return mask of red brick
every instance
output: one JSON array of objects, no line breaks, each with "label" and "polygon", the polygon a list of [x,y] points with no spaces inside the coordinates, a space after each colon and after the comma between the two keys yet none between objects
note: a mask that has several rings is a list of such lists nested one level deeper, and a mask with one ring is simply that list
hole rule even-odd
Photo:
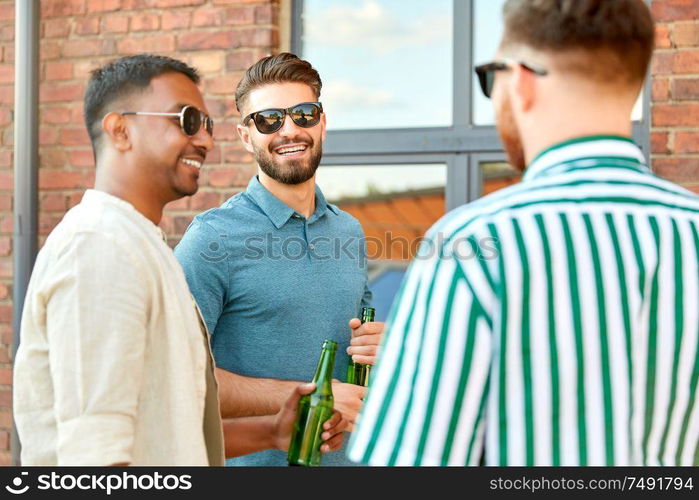
[{"label": "red brick", "polygon": [[236,47],[236,33],[231,31],[217,31],[215,32],[188,32],[178,36],[177,45],[177,50],[198,50],[225,49],[229,50]]},{"label": "red brick", "polygon": [[169,203],[165,206],[165,210],[169,212],[178,211],[184,211],[188,210],[189,204],[189,197],[184,197],[177,200],[173,201]]},{"label": "red brick", "polygon": [[75,32],[79,35],[91,35],[98,34],[100,30],[100,17],[88,17],[86,18],[76,18],[75,23]]},{"label": "red brick", "polygon": [[12,195],[1,195],[0,198],[0,211],[5,212],[11,211],[13,206],[13,199]]},{"label": "red brick", "polygon": [[677,132],[675,136],[674,149],[675,153],[679,154],[694,153],[699,153],[699,133],[685,132]]},{"label": "red brick", "polygon": [[54,128],[39,128],[39,142],[40,146],[44,146],[55,145],[58,140],[58,131]]},{"label": "red brick", "polygon": [[180,217],[173,217],[174,226],[174,230],[173,235],[182,235],[186,230],[189,226],[193,217],[194,216],[184,216]]},{"label": "red brick", "polygon": [[164,8],[184,6],[191,6],[204,4],[206,0],[155,0],[154,7],[159,8]]},{"label": "red brick", "polygon": [[[12,340],[13,336],[12,327],[10,324],[0,324],[0,335],[1,343],[7,345],[12,345]],[[12,259],[0,259],[0,263],[3,261],[12,263]]]},{"label": "red brick", "polygon": [[699,104],[687,104],[683,105],[657,105],[652,107],[652,122],[653,126],[660,127],[666,126],[670,127],[675,126],[695,126],[699,125]]},{"label": "red brick", "polygon": [[95,166],[94,160],[94,156],[92,150],[77,150],[75,151],[71,151],[69,155],[69,159],[71,166],[78,168],[90,168]]},{"label": "red brick", "polygon": [[674,79],[672,87],[672,98],[678,100],[699,100],[699,78],[677,78],[679,79]]},{"label": "red brick", "polygon": [[261,0],[213,0],[213,4],[216,5],[228,5],[232,4],[249,3],[260,3]]},{"label": "red brick", "polygon": [[247,185],[252,175],[257,172],[256,168],[250,165],[243,167],[228,167],[212,169],[208,170],[208,181],[210,186],[215,187],[220,187],[224,188],[231,187],[238,187]]},{"label": "red brick", "polygon": [[682,50],[675,53],[673,64],[673,73],[699,73],[699,50]]},{"label": "red brick", "polygon": [[129,17],[124,15],[107,15],[102,18],[102,31],[106,33],[124,33],[128,31],[129,23]]},{"label": "red brick", "polygon": [[250,163],[253,161],[253,157],[250,153],[243,149],[236,147],[231,148],[227,148],[224,155],[224,164],[241,164]]},{"label": "red brick", "polygon": [[38,230],[39,234],[46,235],[50,234],[54,230],[56,226],[60,221],[62,217],[49,216],[45,215],[40,215],[39,220]]},{"label": "red brick", "polygon": [[48,60],[57,59],[61,57],[62,49],[62,43],[53,41],[40,41],[40,60]]},{"label": "red brick", "polygon": [[654,132],[650,134],[651,144],[651,152],[654,154],[664,154],[670,152],[668,146],[668,140],[669,134],[666,132]]},{"label": "red brick", "polygon": [[156,35],[139,38],[130,38],[122,40],[118,44],[118,50],[119,54],[133,54],[141,52],[173,52],[175,49],[175,38],[171,35]]},{"label": "red brick", "polygon": [[0,86],[0,104],[14,105],[14,91],[13,86]]},{"label": "red brick", "polygon": [[277,23],[276,8],[271,4],[266,4],[255,7],[255,24],[269,24],[276,25]]},{"label": "red brick", "polygon": [[206,9],[198,9],[193,12],[192,17],[192,26],[202,27],[211,26],[221,26],[223,23],[223,13],[221,9],[213,9],[210,8]]},{"label": "red brick", "polygon": [[[12,320],[12,305],[2,304],[0,307],[0,322],[5,323],[10,323]],[[9,361],[6,358],[0,357],[0,362],[5,362]],[[6,355],[6,350],[5,346],[1,346],[4,348]]]},{"label": "red brick", "polygon": [[174,231],[174,222],[173,217],[169,216],[168,214],[163,215],[159,224],[157,225],[167,234],[172,234]]},{"label": "red brick", "polygon": [[71,28],[71,24],[62,19],[51,19],[43,22],[43,36],[46,38],[64,38],[68,37]]},{"label": "red brick", "polygon": [[221,146],[215,146],[212,150],[207,153],[206,158],[205,168],[211,165],[218,164],[221,162]]},{"label": "red brick", "polygon": [[40,102],[72,102],[83,98],[83,85],[79,83],[61,84],[51,84],[45,83],[40,86]]},{"label": "red brick", "polygon": [[[11,390],[0,390],[0,407],[11,407],[12,403],[12,394]],[[7,350],[3,345],[2,350],[5,353],[0,355],[0,359],[7,358],[9,362],[9,358],[7,355]]]},{"label": "red brick", "polygon": [[12,151],[4,150],[5,151],[0,151],[0,168],[8,168],[12,166],[13,156]]},{"label": "red brick", "polygon": [[67,160],[67,152],[62,148],[43,148],[39,154],[40,168],[62,168],[66,166]]},{"label": "red brick", "polygon": [[149,31],[158,30],[160,25],[160,17],[156,14],[148,14],[140,13],[131,17],[131,31]]},{"label": "red brick", "polygon": [[0,40],[7,41],[14,41],[15,35],[15,29],[14,25],[11,25],[7,26],[3,26],[1,30],[0,31]]},{"label": "red brick", "polygon": [[225,21],[227,25],[251,25],[255,23],[255,6],[244,6],[242,7],[234,7],[226,9],[225,14]]},{"label": "red brick", "polygon": [[14,65],[6,64],[0,64],[0,84],[14,83],[15,70],[14,72]]},{"label": "red brick", "polygon": [[8,285],[3,283],[0,283],[0,299],[7,299],[10,295],[10,290]]},{"label": "red brick", "polygon": [[71,112],[70,108],[62,106],[52,106],[43,108],[40,112],[41,119],[48,124],[64,124],[69,122],[71,117]]},{"label": "red brick", "polygon": [[[231,74],[222,76],[205,78],[204,85],[207,93],[214,94],[224,94],[232,97],[240,79],[240,75]],[[216,136],[220,125],[216,123],[215,132]]]},{"label": "red brick", "polygon": [[167,30],[188,28],[190,23],[190,13],[185,11],[177,11],[173,12],[167,11],[163,11],[161,18],[161,30]]},{"label": "red brick", "polygon": [[0,4],[0,21],[14,20],[14,2],[8,2],[6,3]]},{"label": "red brick", "polygon": [[190,205],[193,210],[201,211],[216,207],[221,204],[221,194],[214,192],[209,192],[201,190],[191,197]]},{"label": "red brick", "polygon": [[40,205],[41,212],[60,212],[62,213],[66,211],[66,198],[64,194],[58,193],[49,193],[51,194],[46,194],[41,198]]},{"label": "red brick", "polygon": [[[0,385],[12,385],[12,368],[0,368]],[[0,412],[0,427],[7,427],[8,419],[8,414],[11,420],[11,413],[7,412]]]},{"label": "red brick", "polygon": [[670,27],[666,24],[659,24],[655,26],[655,48],[660,49],[668,49],[672,47],[672,42],[670,39]]},{"label": "red brick", "polygon": [[84,127],[80,128],[63,128],[61,129],[58,141],[64,146],[90,146],[90,139]]},{"label": "red brick", "polygon": [[101,55],[105,53],[107,47],[106,40],[96,39],[91,39],[87,40],[84,39],[80,40],[71,40],[63,42],[62,55],[65,57],[84,57]]},{"label": "red brick", "polygon": [[84,192],[78,192],[80,193],[75,193],[71,194],[68,198],[68,209],[72,208],[77,205],[81,201],[84,194]]},{"label": "red brick", "polygon": [[673,70],[674,52],[658,52],[656,51],[653,57],[651,67],[651,71],[653,75],[662,74],[671,74]]},{"label": "red brick", "polygon": [[41,2],[41,18],[60,17],[73,16],[85,14],[86,10],[86,0],[45,0]]},{"label": "red brick", "polygon": [[99,62],[92,59],[85,60],[81,60],[75,61],[74,66],[74,78],[81,81],[86,81],[89,79],[91,72],[95,69],[99,68],[101,65]]},{"label": "red brick", "polygon": [[7,256],[11,255],[12,251],[12,238],[8,237],[0,237],[0,256]]},{"label": "red brick", "polygon": [[669,98],[669,80],[666,78],[656,77],[652,79],[652,101],[654,102],[667,101]]},{"label": "red brick", "polygon": [[699,18],[699,3],[694,0],[654,0],[651,5],[653,16],[657,22],[688,20],[694,20]]},{"label": "red brick", "polygon": [[679,23],[674,25],[672,38],[675,44],[680,47],[699,46],[699,24],[695,22],[693,23]]},{"label": "red brick", "polygon": [[676,183],[692,183],[699,179],[699,158],[680,158],[674,157],[672,158],[657,158],[653,160],[652,165],[656,174],[669,180]]},{"label": "red brick", "polygon": [[13,174],[10,170],[10,172],[0,172],[0,190],[7,191],[12,191],[14,186],[13,181]]},{"label": "red brick", "polygon": [[9,450],[9,442],[10,444],[9,434],[7,431],[0,431],[0,450]]},{"label": "red brick", "polygon": [[89,0],[87,3],[88,12],[103,12],[114,11],[119,10],[122,5],[121,0]]},{"label": "red brick", "polygon": [[61,170],[52,170],[40,169],[39,174],[39,188],[48,190],[55,189],[73,189],[82,188],[86,186],[85,177],[82,172],[78,172]]},{"label": "red brick", "polygon": [[221,71],[223,67],[223,54],[219,52],[208,52],[200,53],[196,52],[191,54],[189,63],[203,73],[217,73]]},{"label": "red brick", "polygon": [[259,58],[255,52],[251,51],[236,50],[227,54],[226,59],[226,68],[230,71],[245,70],[254,64]]},{"label": "red brick", "polygon": [[69,80],[73,79],[73,64],[69,62],[46,62],[46,80]]}]

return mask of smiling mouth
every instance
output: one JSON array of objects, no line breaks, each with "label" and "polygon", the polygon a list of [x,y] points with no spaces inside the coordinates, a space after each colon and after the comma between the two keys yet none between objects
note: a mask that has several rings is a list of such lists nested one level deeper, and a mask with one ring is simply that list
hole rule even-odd
[{"label": "smiling mouth", "polygon": [[201,169],[203,162],[188,158],[181,158],[181,161],[185,164],[192,166],[198,169]]},{"label": "smiling mouth", "polygon": [[304,152],[308,147],[307,145],[295,145],[291,146],[286,146],[274,149],[274,152],[282,156],[289,156],[300,153]]}]

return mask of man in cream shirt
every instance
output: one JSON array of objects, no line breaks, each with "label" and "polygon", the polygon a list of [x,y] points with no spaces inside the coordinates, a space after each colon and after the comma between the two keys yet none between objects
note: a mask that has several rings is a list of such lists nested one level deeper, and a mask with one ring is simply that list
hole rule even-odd
[{"label": "man in cream shirt", "polygon": [[[180,61],[160,56],[142,55],[123,58],[93,72],[85,95],[85,117],[97,162],[95,189],[86,192],[80,204],[69,211],[47,240],[38,257],[28,289],[22,320],[21,340],[14,371],[14,409],[24,465],[223,465],[223,458],[269,448],[287,448],[298,397],[313,386],[299,386],[276,416],[221,421],[207,332],[180,268],[158,225],[166,203],[197,192],[200,168],[213,145],[213,125],[198,87],[198,72]],[[338,413],[326,425],[324,452],[340,448],[344,423]]]}]

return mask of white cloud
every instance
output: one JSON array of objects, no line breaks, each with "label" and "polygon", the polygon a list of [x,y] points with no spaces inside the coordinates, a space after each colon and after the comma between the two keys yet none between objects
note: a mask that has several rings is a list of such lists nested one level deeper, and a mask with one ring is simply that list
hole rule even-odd
[{"label": "white cloud", "polygon": [[354,110],[361,108],[382,108],[389,107],[396,102],[394,96],[389,92],[381,90],[373,89],[345,80],[331,81],[324,85],[322,91],[322,100],[326,109],[335,112]]},{"label": "white cloud", "polygon": [[321,11],[308,23],[303,27],[306,41],[317,46],[368,48],[380,54],[384,54],[399,49],[423,46],[450,40],[452,30],[450,16],[443,16],[418,19],[401,19],[375,0],[365,0],[362,4],[355,6],[336,5]]}]

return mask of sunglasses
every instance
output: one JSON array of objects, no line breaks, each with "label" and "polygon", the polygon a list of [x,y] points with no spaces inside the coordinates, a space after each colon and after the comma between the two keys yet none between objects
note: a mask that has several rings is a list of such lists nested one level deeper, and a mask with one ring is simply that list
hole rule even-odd
[{"label": "sunglasses", "polygon": [[136,115],[165,116],[178,117],[180,127],[183,133],[189,136],[195,135],[200,129],[202,125],[209,135],[213,136],[214,123],[210,116],[206,114],[202,111],[195,107],[190,105],[185,105],[179,113],[151,112],[123,112],[122,115]]},{"label": "sunglasses", "polygon": [[319,123],[323,110],[321,102],[304,102],[288,108],[272,108],[254,112],[246,116],[242,122],[245,125],[252,118],[258,131],[263,134],[271,134],[281,129],[283,125],[285,117],[288,114],[294,123],[299,127],[308,128],[315,126]]},{"label": "sunglasses", "polygon": [[526,63],[520,61],[502,60],[476,66],[474,70],[478,77],[481,89],[486,98],[491,98],[495,80],[495,72],[498,71],[510,70],[512,64],[516,64],[538,76],[546,76],[549,72],[542,68],[538,68]]}]

